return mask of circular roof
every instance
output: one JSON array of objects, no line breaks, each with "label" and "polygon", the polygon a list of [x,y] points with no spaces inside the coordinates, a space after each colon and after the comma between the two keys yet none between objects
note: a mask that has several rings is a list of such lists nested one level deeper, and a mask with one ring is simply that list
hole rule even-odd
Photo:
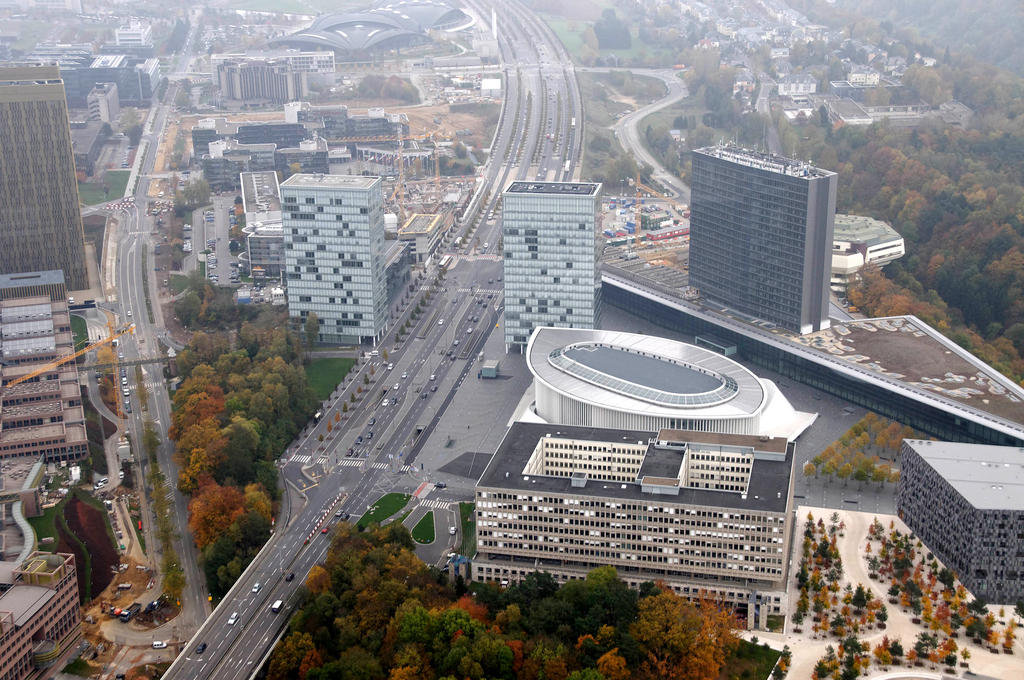
[{"label": "circular roof", "polygon": [[309,48],[327,48],[342,51],[359,51],[400,47],[428,41],[428,30],[448,30],[469,24],[470,18],[461,10],[438,0],[398,0],[381,3],[369,9],[357,12],[324,14],[316,18],[308,27],[297,32],[272,41],[272,44]]},{"label": "circular roof", "polygon": [[593,405],[620,410],[633,410],[656,415],[687,417],[736,417],[758,413],[767,401],[766,391],[761,382],[752,372],[728,358],[697,346],[664,338],[612,331],[554,328],[536,329],[527,348],[527,362],[532,373],[552,389]]}]

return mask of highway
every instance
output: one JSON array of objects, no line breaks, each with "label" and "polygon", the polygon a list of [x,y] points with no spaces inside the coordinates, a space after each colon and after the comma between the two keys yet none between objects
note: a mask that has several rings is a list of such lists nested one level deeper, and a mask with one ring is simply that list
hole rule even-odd
[{"label": "highway", "polygon": [[[499,40],[507,89],[504,106],[483,178],[486,200],[481,205],[474,245],[447,252],[457,259],[450,272],[435,283],[436,270],[430,269],[415,294],[418,302],[429,289],[433,293],[402,342],[395,346],[390,334],[380,356],[366,358],[323,406],[320,423],[309,426],[284,454],[280,464],[291,498],[269,542],[163,675],[170,680],[201,678],[242,680],[253,676],[270,652],[295,605],[296,592],[312,566],[324,559],[330,538],[321,531],[334,523],[334,512],[349,512],[352,522],[406,474],[429,484],[415,464],[419,443],[424,442],[465,380],[479,370],[478,354],[492,331],[501,332],[502,261],[497,252],[500,234],[499,201],[502,188],[513,179],[568,179],[576,172],[582,141],[582,108],[575,76],[561,45],[539,20],[516,2],[498,4],[505,19],[499,22]],[[373,380],[354,405],[348,398],[371,372]],[[489,16],[489,5],[482,0],[470,4],[483,16]],[[341,414],[344,426],[328,432],[325,424]],[[411,315],[413,303],[391,327],[398,328]],[[277,599],[286,603],[278,614],[270,610]],[[342,413],[343,402],[355,407]],[[237,611],[237,621],[227,623]]]}]

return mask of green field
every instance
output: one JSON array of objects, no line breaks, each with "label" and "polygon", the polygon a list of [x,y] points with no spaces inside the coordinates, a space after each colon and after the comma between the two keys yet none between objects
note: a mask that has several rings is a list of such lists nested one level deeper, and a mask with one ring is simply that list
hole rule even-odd
[{"label": "green field", "polygon": [[56,520],[57,513],[61,511],[64,501],[45,510],[43,514],[37,517],[28,518],[28,522],[32,527],[36,535],[37,544],[44,538],[54,538],[53,544],[45,545],[38,545],[40,551],[54,552],[57,547]]},{"label": "green field", "polygon": [[[633,26],[631,47],[627,49],[599,49],[597,54],[602,57],[613,55],[619,58],[619,63],[625,66],[631,65],[668,66],[673,64],[675,56],[671,50],[653,48],[638,38],[635,25]],[[538,14],[557,36],[576,63],[580,63],[584,47],[583,34],[591,22],[567,19],[543,13]]]},{"label": "green field", "polygon": [[373,523],[379,523],[397,513],[407,504],[411,497],[409,494],[397,493],[388,493],[381,497],[357,522],[357,527],[365,527]]},{"label": "green field", "polygon": [[324,358],[313,360],[304,368],[311,388],[319,400],[327,399],[337,386],[347,374],[355,363],[355,359],[349,358]]},{"label": "green field", "polygon": [[475,503],[461,502],[459,506],[460,515],[462,540],[460,546],[460,554],[467,557],[473,557],[476,552],[475,511]]},{"label": "green field", "polygon": [[65,666],[63,673],[75,675],[88,678],[92,675],[92,670],[88,663],[83,658],[78,658]]},{"label": "green field", "polygon": [[73,332],[75,349],[78,350],[88,344],[88,338],[87,325],[85,319],[80,316],[72,314],[70,317],[72,332]]},{"label": "green field", "polygon": [[435,539],[434,516],[433,511],[429,511],[424,517],[420,519],[411,532],[412,537],[417,543],[424,544],[432,543]]},{"label": "green field", "polygon": [[188,288],[189,282],[189,276],[177,274],[172,274],[169,278],[169,286],[173,294],[179,294]]},{"label": "green field", "polygon": [[123,197],[130,174],[129,170],[106,171],[104,182],[109,188],[109,194],[104,192],[102,183],[88,183],[82,182],[78,183],[80,202],[85,205],[92,205]]}]

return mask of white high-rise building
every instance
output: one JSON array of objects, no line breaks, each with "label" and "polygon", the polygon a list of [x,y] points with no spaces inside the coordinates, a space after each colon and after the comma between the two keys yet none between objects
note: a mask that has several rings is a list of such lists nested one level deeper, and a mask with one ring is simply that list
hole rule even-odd
[{"label": "white high-rise building", "polygon": [[153,45],[152,36],[152,27],[148,24],[136,21],[133,21],[128,24],[122,26],[115,30],[115,44],[119,47],[144,47]]},{"label": "white high-rise building", "polygon": [[523,350],[534,328],[545,326],[591,329],[598,323],[600,298],[599,243],[596,237],[599,184],[591,183],[516,181],[503,194],[503,232],[505,307],[505,342],[508,349]]},{"label": "white high-rise building", "polygon": [[295,174],[280,185],[282,204],[288,308],[292,318],[303,324],[310,312],[315,312],[320,322],[320,342],[341,344],[378,342],[384,331],[387,318],[387,296],[385,270],[385,239],[381,182],[379,177],[341,175]]}]

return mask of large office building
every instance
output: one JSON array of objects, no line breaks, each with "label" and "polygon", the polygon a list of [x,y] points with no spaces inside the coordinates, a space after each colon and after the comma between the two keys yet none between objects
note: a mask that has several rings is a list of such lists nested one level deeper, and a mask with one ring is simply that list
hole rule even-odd
[{"label": "large office building", "polygon": [[259,61],[267,62],[271,61],[287,63],[295,71],[318,74],[332,74],[336,72],[335,61],[335,55],[333,51],[272,50],[274,51],[262,51],[216,54],[211,55],[210,59],[214,84],[218,86],[222,85],[218,79],[218,66],[226,62]]},{"label": "large office building", "polygon": [[718,146],[694,150],[691,196],[690,283],[712,307],[716,302],[742,314],[764,320],[801,335],[829,327],[828,297],[837,179],[835,174],[799,161],[728,146]]},{"label": "large office building", "polygon": [[[41,277],[23,281],[9,279],[0,282],[18,289],[20,283],[28,284],[23,290],[34,288],[43,295],[6,299],[0,302],[0,440],[0,459],[29,455],[42,458],[49,463],[75,462],[88,454],[88,443],[77,367],[73,361],[53,367],[53,362],[73,353],[73,339],[67,300],[52,300],[56,280],[51,272],[43,272]],[[27,377],[45,367],[45,371],[35,376]]]},{"label": "large office building", "polygon": [[665,428],[728,434],[755,435],[796,439],[815,419],[815,414],[796,411],[772,381],[764,379],[722,354],[691,344],[660,337],[614,331],[542,327],[534,331],[526,351],[527,365],[533,377],[534,399],[530,411],[519,416],[521,420],[533,419],[555,424],[655,431]]},{"label": "large office building", "polygon": [[115,44],[117,47],[126,48],[153,47],[152,26],[147,23],[133,20],[126,24],[121,26],[115,30]]},{"label": "large office building", "polygon": [[849,284],[857,280],[858,274],[867,266],[872,265],[881,267],[903,256],[905,252],[904,240],[894,228],[886,223],[866,216],[837,214],[835,217],[831,269],[830,288],[839,295],[846,295]]},{"label": "large office building", "polygon": [[74,554],[33,552],[22,562],[0,562],[0,663],[0,676],[6,680],[21,680],[52,677],[54,664],[79,642],[82,636],[81,625],[81,613]]},{"label": "large office building", "polygon": [[406,222],[398,231],[398,239],[410,243],[411,254],[415,262],[420,263],[428,261],[434,253],[443,237],[451,227],[453,219],[451,213],[441,214],[423,214],[417,213],[409,216]]},{"label": "large office building", "polygon": [[749,627],[765,628],[768,615],[785,612],[786,567],[789,558],[793,445],[784,439],[671,430],[652,432],[514,423],[507,433],[475,486],[477,549],[472,568],[474,580],[510,582],[536,571],[548,572],[560,581],[580,579],[597,566],[613,566],[624,581],[635,587],[646,581],[662,581],[683,595],[695,597],[705,594],[727,601],[745,618]]},{"label": "large office building", "polygon": [[506,348],[522,351],[535,327],[546,326],[591,329],[598,324],[600,299],[599,243],[596,237],[599,184],[562,182],[512,182],[503,195],[503,229]]},{"label": "large office building", "polygon": [[279,185],[276,171],[265,171],[263,172],[242,172],[240,178],[246,226],[242,228],[246,239],[246,254],[248,261],[248,267],[254,279],[279,278],[284,266],[284,240]]},{"label": "large office building", "polygon": [[307,72],[293,67],[287,60],[244,60],[224,61],[216,66],[216,79],[220,86],[221,92],[225,99],[247,102],[260,102],[283,103],[303,98],[309,96],[309,88]]},{"label": "large office building", "polygon": [[115,126],[119,122],[120,111],[117,87],[116,83],[97,83],[87,97],[87,101],[90,120],[98,120]]},{"label": "large office building", "polygon": [[15,66],[0,68],[0,274],[59,269],[63,271],[68,288],[75,290],[88,288],[84,238],[65,93],[58,66]]},{"label": "large office building", "polygon": [[148,106],[159,83],[160,77],[160,61],[155,58],[147,58],[123,54],[99,54],[85,53],[80,45],[37,45],[25,61],[41,65],[51,65],[55,63],[60,65],[68,105],[74,108],[87,108],[89,95],[97,83],[113,83],[117,85],[119,105]]},{"label": "large office building", "polygon": [[385,331],[388,307],[385,265],[385,240],[381,178],[367,176],[295,174],[281,184],[288,305],[290,317],[302,324],[310,312],[315,312],[320,322],[320,342],[336,344],[376,343]]},{"label": "large office building", "polygon": [[896,500],[898,514],[945,566],[951,569],[974,596],[993,603],[1012,604],[1024,599],[1024,555],[1021,551],[1021,534],[1024,529],[1024,450],[1013,447],[903,439],[901,455],[901,474],[897,487]]}]

